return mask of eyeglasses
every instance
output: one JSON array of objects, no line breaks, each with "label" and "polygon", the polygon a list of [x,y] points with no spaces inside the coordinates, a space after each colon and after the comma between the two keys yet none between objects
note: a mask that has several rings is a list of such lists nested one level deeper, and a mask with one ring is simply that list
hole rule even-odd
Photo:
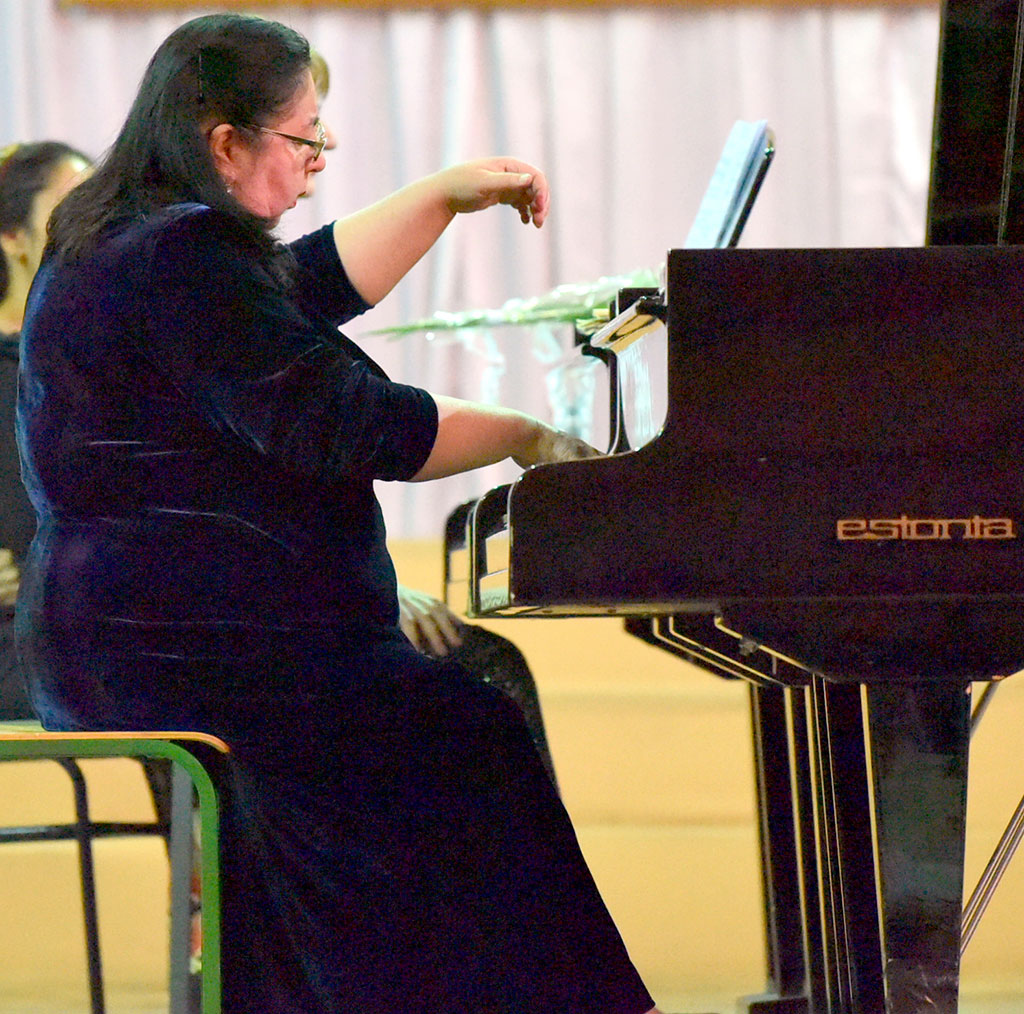
[{"label": "eyeglasses", "polygon": [[316,133],[316,140],[293,135],[253,124],[253,129],[265,133],[281,137],[296,143],[309,146],[313,149],[313,160],[319,158],[326,144],[327,138],[326,131],[321,121],[317,120],[315,125]]}]

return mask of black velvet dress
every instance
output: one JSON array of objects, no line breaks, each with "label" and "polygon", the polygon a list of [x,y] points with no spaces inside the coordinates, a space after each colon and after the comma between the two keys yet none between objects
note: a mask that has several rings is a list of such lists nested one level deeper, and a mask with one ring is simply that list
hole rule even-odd
[{"label": "black velvet dress", "polygon": [[393,382],[336,328],[366,308],[345,277],[328,228],[292,244],[287,281],[226,218],[202,206],[181,205],[118,231],[76,263],[45,262],[31,294],[23,333],[18,435],[39,527],[26,561],[18,606],[19,645],[34,704],[51,729],[192,728],[218,734],[233,746],[224,788],[224,1009],[227,1014],[470,1014],[640,1014],[652,1005],[589,876],[568,820],[514,703],[494,687],[417,652],[398,630],[395,580],[373,482],[409,478],[427,458],[436,433],[436,408],[426,391]]}]

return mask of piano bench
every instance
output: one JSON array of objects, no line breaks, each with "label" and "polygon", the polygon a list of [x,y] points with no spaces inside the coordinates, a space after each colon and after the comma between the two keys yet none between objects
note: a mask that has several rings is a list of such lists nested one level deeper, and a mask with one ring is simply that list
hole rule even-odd
[{"label": "piano bench", "polygon": [[[171,869],[170,1014],[182,1014],[189,1009],[190,942],[194,799],[198,801],[201,894],[203,928],[201,998],[201,1014],[219,1014],[221,1005],[220,954],[219,805],[215,783],[217,759],[229,753],[228,745],[213,735],[185,731],[47,732],[37,722],[0,722],[0,762],[54,760],[71,778],[75,803],[75,821],[63,824],[0,828],[0,844],[11,842],[73,840],[77,842],[84,916],[91,1014],[103,1014],[105,1004],[100,951],[92,845],[95,838],[157,834],[167,836]],[[99,758],[159,759],[171,763],[171,801],[169,822],[160,820],[138,823],[94,822],[89,816],[86,780],[78,761]]]}]

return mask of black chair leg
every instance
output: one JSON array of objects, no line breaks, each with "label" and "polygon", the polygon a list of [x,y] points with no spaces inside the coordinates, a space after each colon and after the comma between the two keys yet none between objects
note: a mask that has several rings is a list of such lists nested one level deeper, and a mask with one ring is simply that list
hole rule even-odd
[{"label": "black chair leg", "polygon": [[91,823],[85,779],[77,762],[73,759],[58,759],[57,761],[70,777],[74,791],[76,820],[74,831],[78,847],[88,969],[91,1014],[105,1014],[105,1004],[96,897],[95,876],[92,847]]}]

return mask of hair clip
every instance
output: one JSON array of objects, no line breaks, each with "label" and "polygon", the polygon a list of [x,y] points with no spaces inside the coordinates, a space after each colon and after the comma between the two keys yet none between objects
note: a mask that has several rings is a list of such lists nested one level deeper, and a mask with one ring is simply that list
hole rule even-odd
[{"label": "hair clip", "polygon": [[202,48],[198,52],[198,88],[197,101],[200,105],[204,104],[203,73],[203,67]]},{"label": "hair clip", "polygon": [[0,168],[17,152],[17,150],[22,146],[18,143],[13,143],[0,150]]}]

